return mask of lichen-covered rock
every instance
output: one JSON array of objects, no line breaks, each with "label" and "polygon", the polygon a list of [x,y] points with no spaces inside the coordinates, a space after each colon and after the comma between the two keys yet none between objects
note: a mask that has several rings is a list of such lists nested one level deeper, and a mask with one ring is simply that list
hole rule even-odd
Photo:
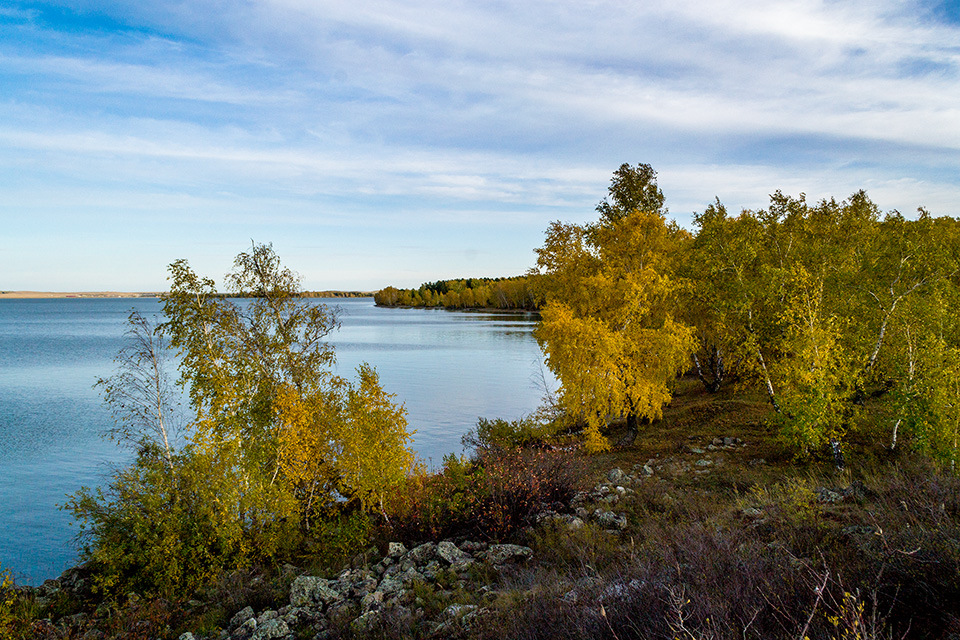
[{"label": "lichen-covered rock", "polygon": [[416,582],[425,582],[426,580],[425,576],[415,568],[411,568],[399,576],[403,584],[407,585]]},{"label": "lichen-covered rock", "polygon": [[499,565],[521,562],[530,558],[533,554],[533,550],[527,547],[511,544],[494,544],[489,547],[486,554],[486,559],[490,564]]},{"label": "lichen-covered rock", "polygon": [[437,545],[431,542],[427,542],[418,546],[411,550],[406,554],[405,559],[413,564],[413,566],[424,566],[436,557]]},{"label": "lichen-covered rock", "polygon": [[290,634],[290,630],[287,624],[283,619],[278,618],[274,618],[269,620],[255,630],[250,640],[272,640],[284,638]]},{"label": "lichen-covered rock", "polygon": [[610,470],[607,476],[608,480],[612,483],[617,484],[623,483],[625,481],[626,475],[620,468],[614,468]]},{"label": "lichen-covered rock", "polygon": [[358,633],[368,632],[375,629],[379,624],[383,614],[378,610],[369,611],[356,618],[351,624],[351,628]]},{"label": "lichen-covered rock", "polygon": [[445,608],[441,615],[443,619],[449,620],[461,618],[479,608],[475,605],[463,604],[452,604]]},{"label": "lichen-covered rock", "polygon": [[267,622],[274,619],[279,617],[279,612],[269,609],[264,611],[257,617],[257,621],[258,625],[262,625]]},{"label": "lichen-covered rock", "polygon": [[383,592],[379,591],[375,591],[367,594],[361,599],[361,610],[363,613],[367,613],[371,611],[377,611],[382,607],[384,596]]},{"label": "lichen-covered rock", "polygon": [[594,518],[603,528],[624,530],[627,526],[627,520],[625,516],[619,515],[611,511],[606,511],[598,508],[594,513]]},{"label": "lichen-covered rock", "polygon": [[247,606],[236,613],[231,619],[228,628],[232,629],[236,629],[248,620],[255,617],[255,613],[252,607]]},{"label": "lichen-covered rock", "polygon": [[382,592],[387,595],[397,592],[403,587],[403,581],[399,577],[393,576],[388,576],[381,581],[377,590]]},{"label": "lichen-covered rock", "polygon": [[466,541],[457,546],[464,551],[471,554],[476,554],[480,552],[486,551],[490,544],[483,542]]},{"label": "lichen-covered rock", "polygon": [[331,587],[330,582],[324,578],[308,576],[300,576],[291,584],[290,593],[290,605],[296,607],[326,605],[343,599],[343,595]]},{"label": "lichen-covered rock", "polygon": [[255,617],[251,617],[237,627],[232,636],[234,638],[250,638],[256,630],[258,625],[257,621]]},{"label": "lichen-covered rock", "polygon": [[472,562],[473,558],[465,552],[460,550],[454,543],[447,541],[442,541],[437,545],[436,550],[437,556],[446,562],[451,565]]},{"label": "lichen-covered rock", "polygon": [[402,543],[398,542],[390,542],[388,546],[387,558],[388,557],[395,560],[399,558],[408,552],[407,548]]}]

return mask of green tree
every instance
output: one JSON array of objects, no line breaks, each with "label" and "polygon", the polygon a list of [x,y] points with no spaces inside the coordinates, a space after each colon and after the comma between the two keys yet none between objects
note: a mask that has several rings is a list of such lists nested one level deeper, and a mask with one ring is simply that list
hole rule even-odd
[{"label": "green tree", "polygon": [[[306,531],[326,517],[336,522],[336,509],[352,502],[365,509],[378,505],[384,493],[401,481],[413,464],[405,413],[380,386],[375,371],[367,365],[359,367],[357,384],[333,374],[334,351],[324,338],[338,325],[334,312],[301,296],[298,278],[282,265],[270,245],[256,245],[238,256],[226,281],[234,300],[218,294],[212,280],[197,276],[183,259],[170,266],[171,289],[164,299],[165,323],[160,327],[179,354],[180,382],[188,391],[192,420],[185,430],[185,445],[179,452],[140,438],[135,464],[116,473],[105,490],[80,490],[67,505],[82,522],[86,555],[101,568],[100,586],[108,590],[131,585],[140,590],[164,593],[205,584],[225,568],[287,556],[293,552]],[[113,384],[105,395],[109,403],[127,402],[131,394],[119,395],[115,389],[130,390],[153,407],[153,385],[120,386]],[[149,365],[149,360],[126,360],[134,369]]]},{"label": "green tree", "polygon": [[653,212],[666,215],[664,207],[664,196],[656,181],[656,173],[650,165],[639,163],[635,168],[624,162],[614,173],[608,191],[608,196],[596,206],[596,210],[601,216],[601,220],[608,223],[614,223],[630,214],[634,210]]},{"label": "green tree", "polygon": [[95,386],[100,388],[104,399],[112,411],[115,424],[108,434],[116,441],[137,451],[153,446],[161,450],[169,468],[173,468],[173,446],[170,442],[177,436],[178,410],[174,400],[175,395],[169,380],[170,368],[167,345],[163,333],[138,311],[134,309],[129,315],[126,343],[115,359],[118,369],[111,378],[100,378]]}]

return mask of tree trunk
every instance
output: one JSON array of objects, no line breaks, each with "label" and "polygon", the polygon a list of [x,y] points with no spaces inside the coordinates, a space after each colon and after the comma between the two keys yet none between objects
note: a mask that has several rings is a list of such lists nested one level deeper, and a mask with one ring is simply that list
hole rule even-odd
[{"label": "tree trunk", "polygon": [[710,393],[716,393],[721,388],[725,372],[722,351],[715,345],[711,347],[707,367],[709,377],[705,374],[701,365],[699,357],[695,352],[692,356],[698,377],[706,389]]},{"label": "tree trunk", "polygon": [[627,414],[626,421],[626,432],[622,439],[618,442],[618,447],[626,447],[632,445],[638,434],[638,416],[632,412]]}]

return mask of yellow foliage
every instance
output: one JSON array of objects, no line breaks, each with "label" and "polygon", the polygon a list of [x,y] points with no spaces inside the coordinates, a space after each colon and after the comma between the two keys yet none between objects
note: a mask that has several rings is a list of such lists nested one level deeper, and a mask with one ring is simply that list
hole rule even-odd
[{"label": "yellow foliage", "polygon": [[386,393],[381,387],[375,370],[365,363],[358,368],[359,384],[350,388],[348,392],[344,428],[338,439],[340,450],[337,459],[341,484],[349,494],[359,499],[365,509],[375,504],[382,509],[384,495],[402,481],[414,464],[414,455],[409,447],[414,432],[408,431],[405,406],[393,404],[394,394]]},{"label": "yellow foliage", "polygon": [[278,470],[280,475],[294,486],[308,516],[313,510],[334,504],[337,492],[340,496],[358,499],[364,509],[382,504],[384,494],[401,482],[414,464],[414,455],[409,447],[414,432],[407,430],[406,409],[393,403],[394,394],[386,393],[381,387],[375,369],[364,363],[358,369],[358,382],[355,386],[341,379],[336,380],[333,391],[304,397],[293,385],[286,385],[278,391],[274,404],[279,428]]},{"label": "yellow foliage", "polygon": [[673,302],[672,255],[686,234],[667,223],[658,212],[632,211],[613,224],[584,227],[554,223],[548,231],[546,243],[538,252],[547,299],[536,335],[547,356],[547,364],[561,382],[560,404],[572,418],[585,422],[585,445],[589,451],[602,451],[610,446],[599,430],[611,419],[625,417],[659,419],[663,405],[671,399],[669,384],[685,368],[695,343],[691,328],[673,320],[671,306]]}]

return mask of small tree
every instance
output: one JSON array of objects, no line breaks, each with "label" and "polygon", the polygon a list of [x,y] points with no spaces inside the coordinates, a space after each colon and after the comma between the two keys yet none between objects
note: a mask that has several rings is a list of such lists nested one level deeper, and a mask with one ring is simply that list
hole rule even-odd
[{"label": "small tree", "polygon": [[[414,461],[404,412],[381,387],[372,366],[361,365],[357,384],[333,374],[334,351],[324,338],[338,325],[334,312],[301,296],[298,278],[282,265],[270,245],[256,245],[238,256],[227,281],[232,293],[245,298],[237,302],[218,293],[211,279],[198,277],[183,260],[171,264],[171,289],[164,299],[165,323],[160,334],[134,316],[131,345],[121,353],[119,374],[101,383],[119,421],[116,433],[139,446],[135,464],[118,471],[104,490],[81,489],[67,505],[81,522],[85,554],[101,568],[99,584],[104,590],[125,587],[166,594],[203,585],[225,568],[289,555],[303,539],[301,535],[320,518],[332,517],[345,498],[365,508],[379,506],[385,493],[401,481]],[[165,336],[179,352],[180,382],[188,392],[193,416],[179,452],[170,447],[163,409],[168,401],[161,359]]]},{"label": "small tree", "polygon": [[168,467],[172,470],[173,440],[176,436],[179,417],[174,399],[175,394],[170,383],[167,343],[162,332],[137,310],[132,310],[128,318],[128,328],[125,335],[126,343],[115,359],[118,369],[111,378],[99,378],[95,386],[99,388],[114,417],[114,427],[107,433],[120,444],[139,450],[152,446],[158,447],[162,451]]}]

